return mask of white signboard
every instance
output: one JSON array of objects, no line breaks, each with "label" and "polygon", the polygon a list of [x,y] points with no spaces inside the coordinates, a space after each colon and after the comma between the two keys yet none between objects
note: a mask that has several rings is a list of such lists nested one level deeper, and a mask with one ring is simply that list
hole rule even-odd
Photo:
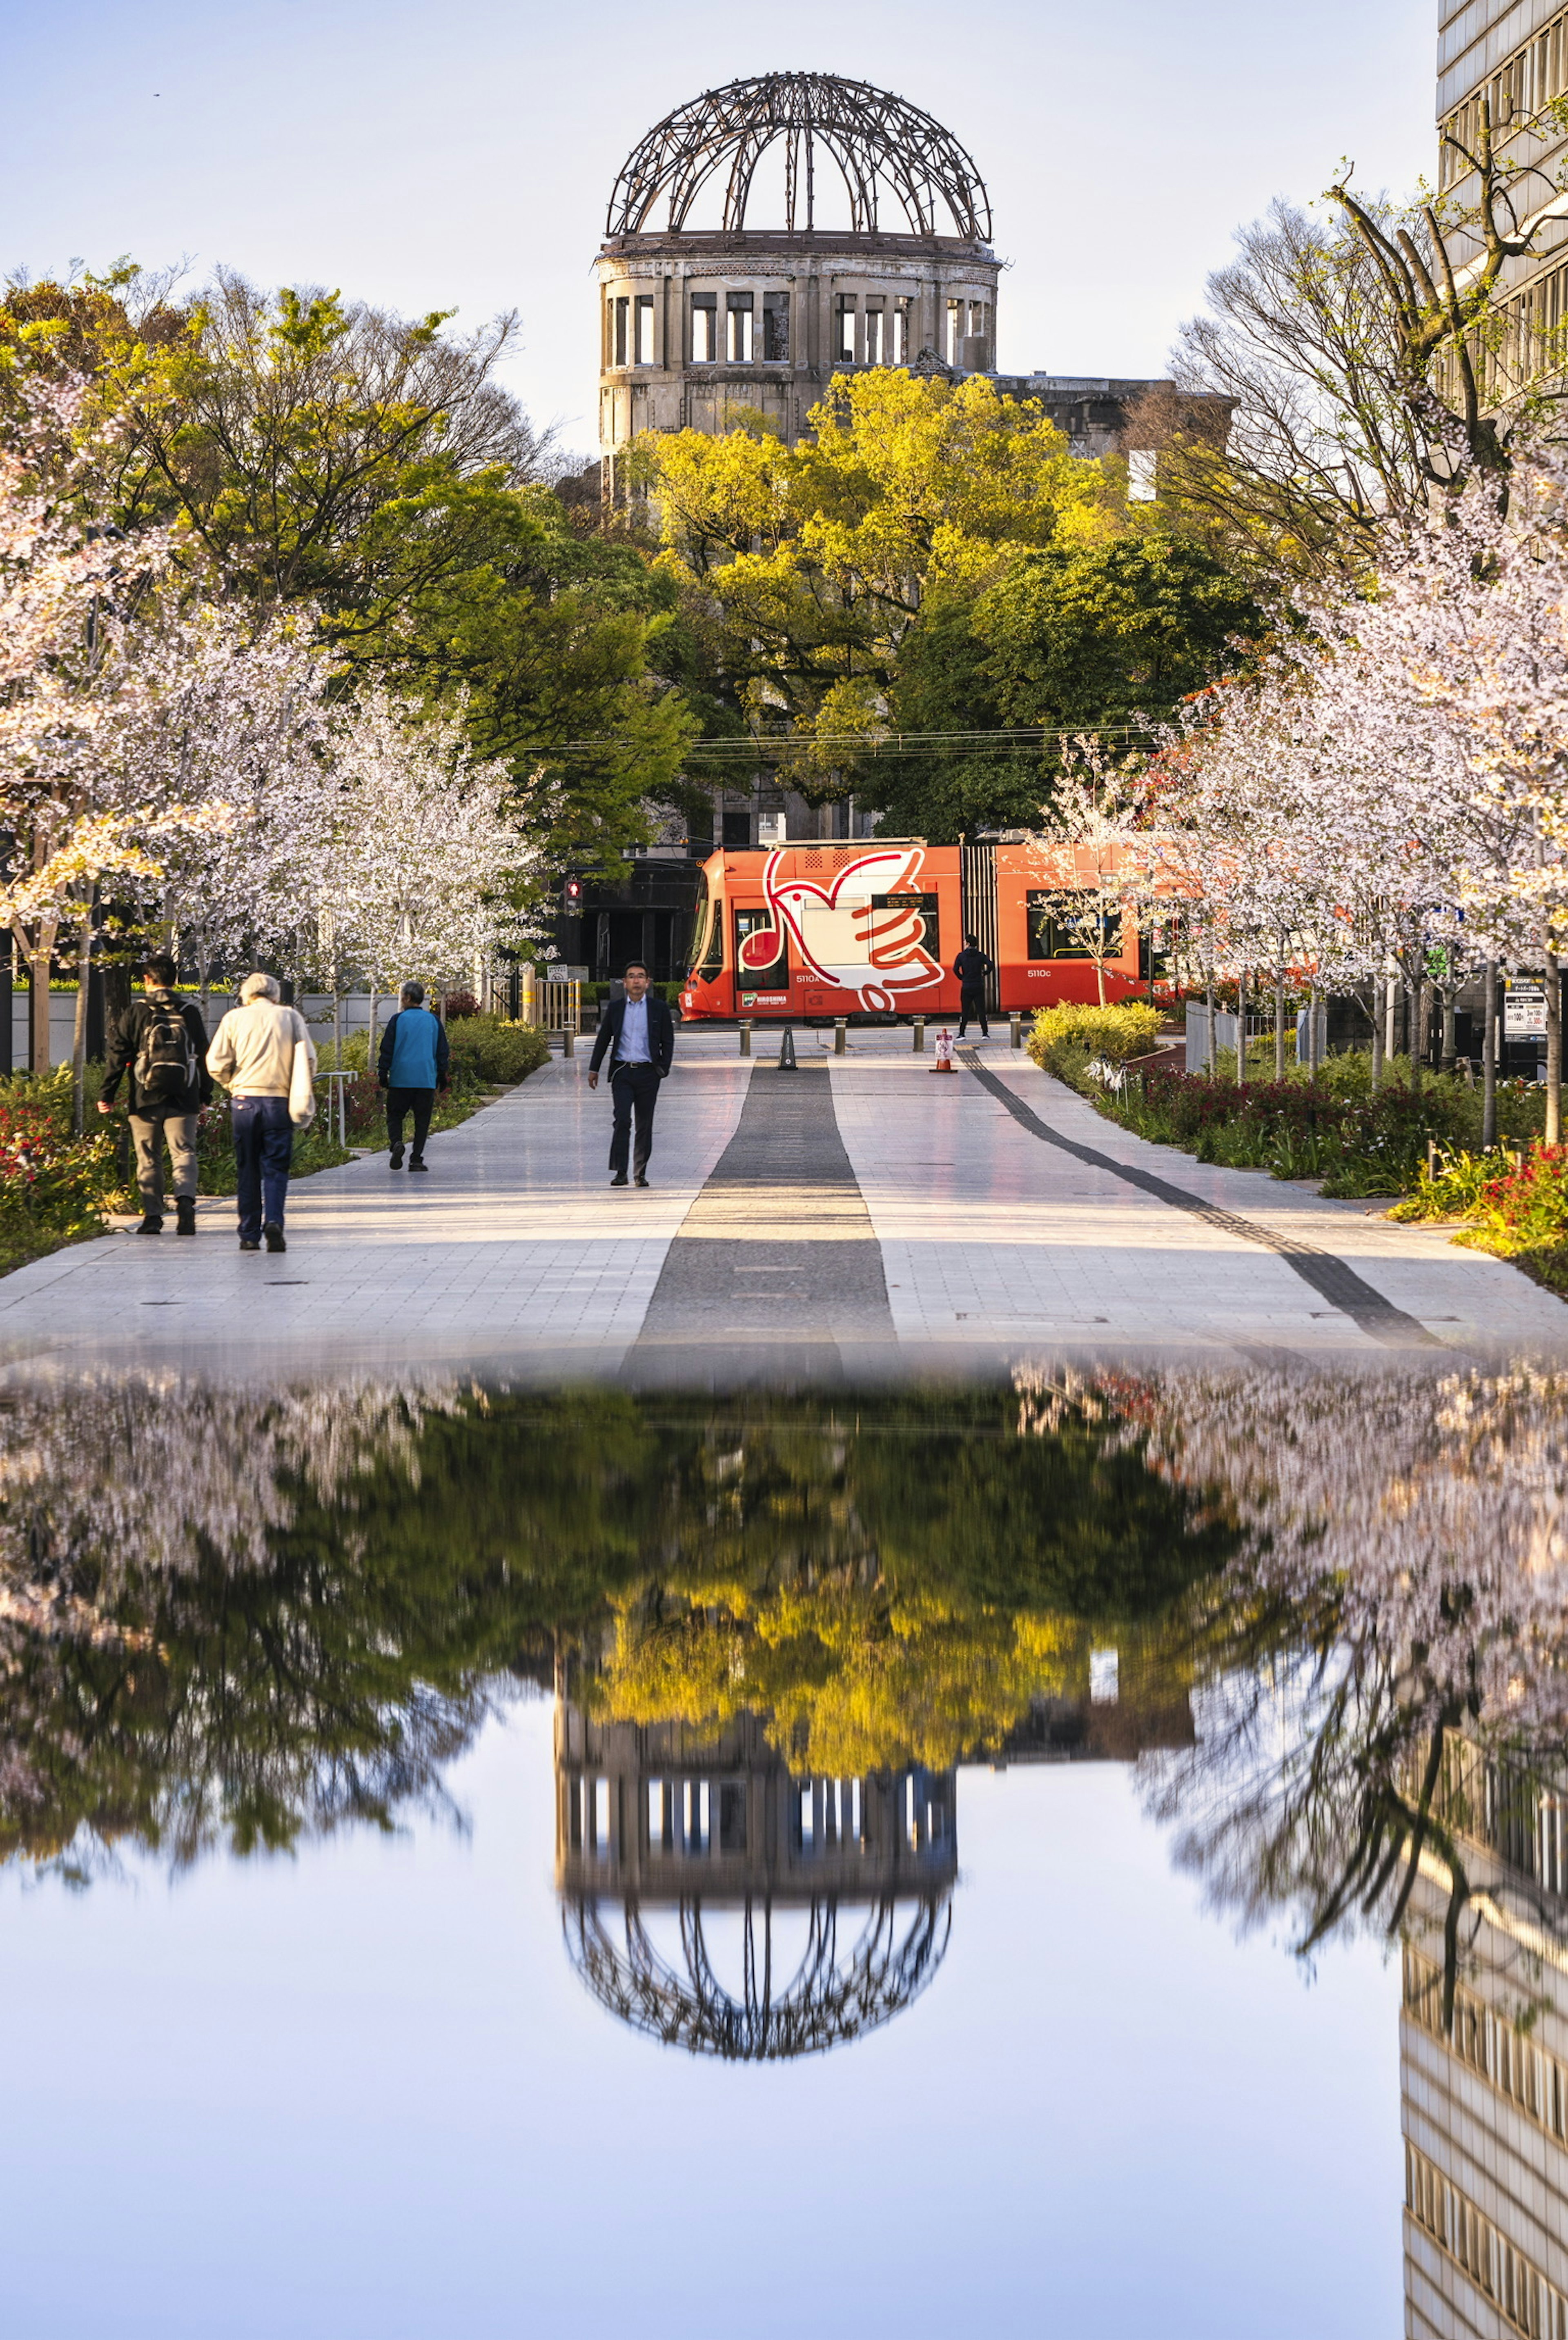
[{"label": "white signboard", "polygon": [[587,966],[570,965],[562,963],[551,963],[544,967],[544,979],[551,982],[581,982],[589,979],[589,969]]},{"label": "white signboard", "polygon": [[1510,982],[1504,996],[1503,1028],[1507,1037],[1544,1036],[1546,1030],[1546,1003],[1544,987],[1536,984]]}]

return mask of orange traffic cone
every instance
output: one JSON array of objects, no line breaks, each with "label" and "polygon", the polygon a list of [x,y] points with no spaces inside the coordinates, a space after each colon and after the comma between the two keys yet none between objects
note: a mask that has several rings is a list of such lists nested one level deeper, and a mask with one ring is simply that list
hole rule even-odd
[{"label": "orange traffic cone", "polygon": [[938,1036],[935,1046],[936,1062],[931,1068],[933,1073],[950,1075],[954,1074],[953,1055],[953,1039],[950,1032],[945,1028]]}]

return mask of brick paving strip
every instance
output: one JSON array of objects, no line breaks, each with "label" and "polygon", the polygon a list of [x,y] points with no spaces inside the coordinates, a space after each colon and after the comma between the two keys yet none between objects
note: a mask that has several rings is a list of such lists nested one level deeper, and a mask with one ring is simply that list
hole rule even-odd
[{"label": "brick paving strip", "polygon": [[1414,1317],[1392,1304],[1343,1259],[1307,1242],[1218,1207],[1151,1173],[1067,1137],[1046,1124],[969,1050],[959,1050],[957,1056],[984,1088],[997,1098],[1013,1118],[1037,1138],[1219,1230],[1275,1254],[1333,1307],[1345,1314],[1370,1337],[1386,1345],[1443,1347],[1444,1344]]},{"label": "brick paving strip", "polygon": [[794,1074],[757,1066],[733,1136],[685,1216],[666,1254],[630,1363],[635,1375],[677,1364],[680,1352],[724,1344],[726,1375],[766,1359],[769,1380],[799,1373],[835,1377],[862,1344],[890,1347],[896,1339],[879,1244],[839,1129],[828,1068],[804,1064]]}]

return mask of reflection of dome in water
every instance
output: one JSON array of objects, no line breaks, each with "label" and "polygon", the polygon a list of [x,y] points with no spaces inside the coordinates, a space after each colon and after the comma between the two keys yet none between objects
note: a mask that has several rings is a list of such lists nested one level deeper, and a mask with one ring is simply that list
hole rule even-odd
[{"label": "reflection of dome in water", "polygon": [[[987,192],[970,155],[936,119],[889,92],[836,75],[777,72],[735,82],[681,105],[647,133],[624,165],[610,200],[606,232],[612,238],[660,228],[678,233],[688,226],[695,202],[705,186],[724,173],[722,230],[744,231],[758,164],[775,144],[782,150],[785,216],[753,224],[809,233],[814,229],[819,175],[825,164],[835,167],[849,196],[851,233],[869,234],[894,223],[896,231],[924,238],[945,233],[974,244],[988,243],[992,223]],[[889,195],[901,216],[896,223],[882,219],[883,201]],[[651,215],[662,197],[667,199],[667,217],[656,223]]]},{"label": "reflection of dome in water", "polygon": [[777,2060],[829,2049],[878,2027],[909,2006],[934,1974],[947,1948],[957,1868],[955,1775],[914,1766],[862,1779],[795,1775],[755,1714],[740,1714],[710,1733],[674,1724],[600,1723],[563,1699],[556,1711],[557,1875],[568,1955],[599,2003],[636,2029],[688,2051],[740,2060]]},{"label": "reflection of dome in water", "polygon": [[944,1891],[912,1901],[884,1900],[853,1912],[830,1899],[809,1905],[804,1949],[783,1982],[775,1971],[774,1904],[748,1900],[740,1916],[743,1978],[738,1994],[720,1979],[710,1953],[700,1899],[682,1899],[680,1906],[680,1968],[654,1944],[635,1900],[624,1904],[624,1939],[618,1942],[596,1899],[576,1898],[563,1909],[563,1929],[571,1961],[598,2001],[629,2025],[663,2043],[732,2060],[781,2060],[833,2048],[876,2028],[908,2006],[930,1980],[947,1950],[951,1921],[950,1895]]}]

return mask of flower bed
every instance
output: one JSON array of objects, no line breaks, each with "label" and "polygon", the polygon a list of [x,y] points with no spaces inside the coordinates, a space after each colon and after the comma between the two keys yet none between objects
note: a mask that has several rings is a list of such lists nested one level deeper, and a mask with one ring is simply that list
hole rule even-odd
[{"label": "flower bed", "polygon": [[1459,1153],[1441,1162],[1392,1215],[1407,1220],[1464,1216],[1471,1222],[1453,1237],[1457,1244],[1512,1260],[1549,1288],[1568,1296],[1568,1147],[1539,1145],[1520,1155],[1500,1148],[1483,1154]]},{"label": "flower bed", "polygon": [[[1302,1066],[1282,1081],[1210,1078],[1158,1063],[1135,1069],[1116,1092],[1089,1076],[1087,1059],[1059,1046],[1050,1051],[1047,1068],[1077,1088],[1108,1116],[1141,1135],[1227,1166],[1266,1169],[1278,1178],[1321,1178],[1325,1194],[1339,1196],[1400,1195],[1416,1188],[1426,1172],[1429,1145],[1454,1154],[1480,1145],[1481,1094],[1454,1077],[1427,1076],[1413,1092],[1406,1065],[1373,1092],[1368,1056],[1350,1055],[1331,1058],[1313,1079]],[[1530,1084],[1505,1084],[1498,1092],[1498,1128],[1505,1140],[1520,1147],[1538,1138],[1543,1117],[1543,1093]]]}]

